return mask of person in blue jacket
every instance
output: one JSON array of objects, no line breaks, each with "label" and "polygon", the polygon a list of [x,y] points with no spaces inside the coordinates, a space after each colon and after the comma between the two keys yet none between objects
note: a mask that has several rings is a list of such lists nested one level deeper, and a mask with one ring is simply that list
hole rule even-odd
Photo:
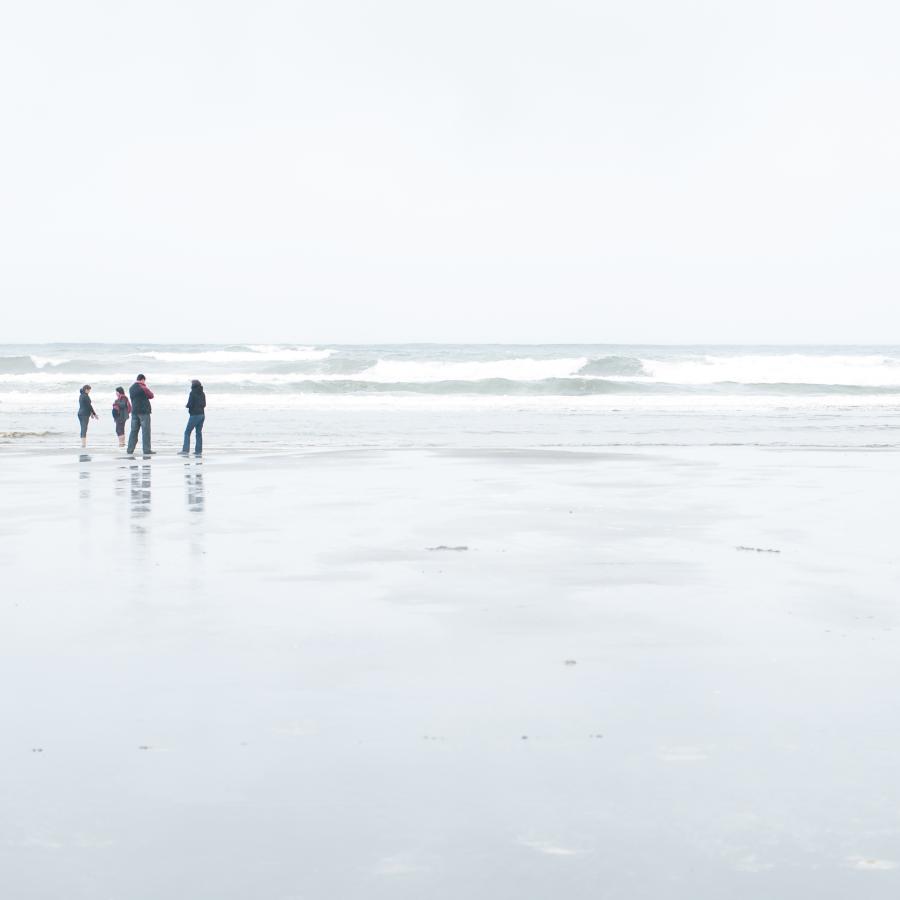
[{"label": "person in blue jacket", "polygon": [[205,416],[206,397],[201,382],[195,379],[191,383],[191,388],[186,406],[189,413],[188,420],[184,435],[182,454],[189,454],[191,431],[195,432],[195,455],[202,455],[202,432]]}]

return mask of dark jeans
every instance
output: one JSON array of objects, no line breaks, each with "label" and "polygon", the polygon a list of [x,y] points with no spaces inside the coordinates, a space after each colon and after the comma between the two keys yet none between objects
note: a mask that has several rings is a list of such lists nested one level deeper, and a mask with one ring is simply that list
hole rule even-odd
[{"label": "dark jeans", "polygon": [[86,438],[90,416],[78,414],[78,418],[80,423],[80,435],[82,439]]},{"label": "dark jeans", "polygon": [[147,454],[151,452],[151,418],[150,414],[134,414],[132,417],[131,429],[127,446],[127,453],[134,453],[137,443],[138,432],[142,431],[142,447],[143,453]]},{"label": "dark jeans", "polygon": [[116,418],[115,424],[116,434],[119,436],[124,436],[125,426],[126,420]]},{"label": "dark jeans", "polygon": [[189,453],[190,437],[192,431],[196,431],[195,442],[195,453],[198,455],[202,453],[202,430],[205,418],[205,414],[189,415],[188,422],[184,434],[184,439],[182,453]]}]

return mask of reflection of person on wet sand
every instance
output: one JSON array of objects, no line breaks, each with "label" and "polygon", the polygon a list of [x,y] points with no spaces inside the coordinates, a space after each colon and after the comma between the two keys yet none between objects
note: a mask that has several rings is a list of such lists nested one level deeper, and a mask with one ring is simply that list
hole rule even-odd
[{"label": "reflection of person on wet sand", "polygon": [[187,504],[190,511],[203,512],[204,500],[204,495],[203,474],[198,464],[185,466],[185,482],[187,490]]},{"label": "reflection of person on wet sand", "polygon": [[145,515],[149,512],[151,496],[151,469],[149,465],[143,465],[132,464],[131,469],[131,514],[134,519]]}]

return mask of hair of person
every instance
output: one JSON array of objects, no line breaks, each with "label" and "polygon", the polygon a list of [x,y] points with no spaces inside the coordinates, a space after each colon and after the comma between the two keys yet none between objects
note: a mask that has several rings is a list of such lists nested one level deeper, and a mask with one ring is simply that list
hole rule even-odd
[{"label": "hair of person", "polygon": [[87,391],[91,390],[91,386],[90,384],[86,384],[82,386],[82,391]]},{"label": "hair of person", "polygon": [[136,377],[136,381],[144,381],[145,379],[145,375],[143,374],[138,374]]},{"label": "hair of person", "polygon": [[202,389],[202,385],[200,381],[194,378],[191,382],[191,387],[194,388],[198,388]]},{"label": "hair of person", "polygon": [[124,387],[120,386],[116,388],[116,392],[120,394],[125,394]]}]

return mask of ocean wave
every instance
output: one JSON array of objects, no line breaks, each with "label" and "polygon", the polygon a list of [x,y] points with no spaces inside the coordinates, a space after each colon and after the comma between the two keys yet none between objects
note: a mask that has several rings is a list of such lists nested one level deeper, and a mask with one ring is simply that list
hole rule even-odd
[{"label": "ocean wave", "polygon": [[37,437],[45,437],[60,434],[60,432],[46,430],[42,431],[0,431],[0,440],[9,441]]},{"label": "ocean wave", "polygon": [[322,360],[299,362],[273,362],[259,366],[260,375],[272,374],[279,376],[316,376],[325,377],[359,375],[377,364],[377,359],[335,355]]},{"label": "ocean wave", "polygon": [[244,348],[209,350],[143,351],[141,357],[167,363],[240,363],[297,362],[323,360],[331,356],[335,352],[330,349],[319,349],[312,347],[295,347],[291,348],[266,345],[250,345]]},{"label": "ocean wave", "polygon": [[34,362],[31,356],[9,356],[7,357],[0,357],[0,373],[5,374],[17,374],[37,371],[37,367]]},{"label": "ocean wave", "polygon": [[[523,381],[499,378],[477,380],[459,380],[404,382],[392,382],[350,379],[311,379],[299,381],[275,383],[230,383],[219,386],[213,383],[204,385],[209,393],[221,386],[222,391],[241,393],[300,393],[341,395],[348,394],[418,394],[438,396],[466,395],[493,396],[583,396],[587,395],[645,393],[648,389],[643,386],[597,379],[567,378],[552,378],[535,381]],[[657,385],[649,389],[659,393],[669,392],[669,387]]]},{"label": "ocean wave", "polygon": [[[50,375],[57,373],[83,373],[87,372],[102,373],[119,371],[122,365],[117,361],[104,360],[100,361],[88,359],[72,359],[55,362],[45,362],[39,371]],[[96,374],[92,377],[96,378]]]},{"label": "ocean wave", "polygon": [[712,385],[730,383],[750,385],[771,384],[814,385],[829,386],[852,385],[868,387],[891,386],[900,381],[900,359],[884,355],[868,354],[791,354],[698,355],[673,355],[666,357],[645,358],[641,360],[648,381],[687,385]]},{"label": "ocean wave", "polygon": [[[731,382],[683,384],[659,382],[644,378],[606,377],[576,375],[527,379],[504,377],[473,378],[474,370],[465,370],[471,377],[410,380],[389,377],[389,371],[376,365],[349,376],[345,373],[247,372],[213,372],[203,379],[207,391],[269,394],[280,393],[382,393],[389,392],[426,394],[543,395],[578,396],[616,393],[633,395],[678,394],[689,396],[708,394],[785,396],[830,395],[900,395],[900,384],[877,385],[770,382],[749,383]],[[131,384],[131,378],[120,373],[97,377],[97,373],[76,375],[45,370],[0,374],[0,384],[9,390],[76,394],[82,383],[92,383],[95,398],[112,391],[117,384]],[[154,391],[170,393],[188,390],[193,374],[167,372],[147,379]]]},{"label": "ocean wave", "polygon": [[626,356],[606,356],[591,359],[575,373],[581,375],[606,376],[643,376],[647,374],[642,361],[638,358]]},{"label": "ocean wave", "polygon": [[533,383],[546,380],[572,377],[589,361],[583,357],[573,358],[553,358],[549,359],[519,358],[483,361],[470,361],[450,362],[431,360],[414,361],[381,359],[361,373],[361,381],[380,383],[425,384],[432,383],[481,382],[493,380]]},{"label": "ocean wave", "polygon": [[[663,392],[670,390],[669,386],[657,385],[647,386],[594,378],[546,378],[529,381],[506,378],[462,379],[449,379],[429,381],[403,381],[371,380],[367,370],[363,375],[353,378],[338,376],[299,377],[295,374],[251,373],[231,373],[204,378],[206,391],[274,393],[306,392],[311,393],[345,393],[408,392],[438,394],[547,394],[576,395],[615,392],[627,393],[651,390]],[[76,393],[83,383],[92,383],[96,397],[122,383],[121,379],[60,378],[52,373],[42,371],[28,374],[0,374],[0,384],[8,388],[23,390],[41,389],[55,393]],[[184,374],[167,374],[149,379],[147,384],[156,392],[188,391],[191,377]]]}]

